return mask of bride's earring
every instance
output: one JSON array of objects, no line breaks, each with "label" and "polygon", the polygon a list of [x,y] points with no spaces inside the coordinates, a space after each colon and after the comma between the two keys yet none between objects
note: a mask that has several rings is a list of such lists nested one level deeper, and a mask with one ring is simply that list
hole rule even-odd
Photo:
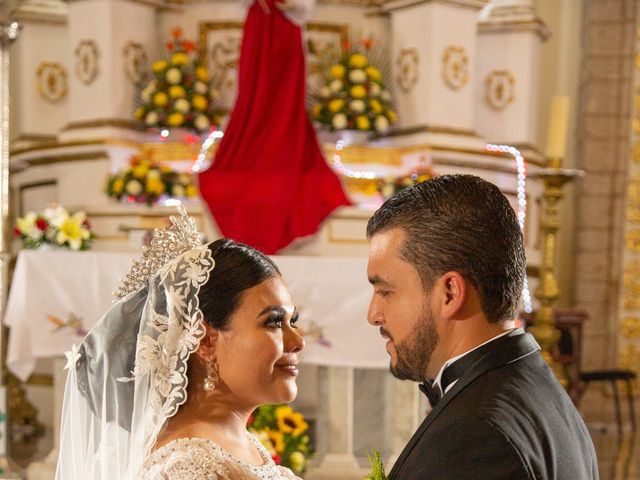
[{"label": "bride's earring", "polygon": [[219,380],[218,370],[216,362],[208,361],[206,366],[207,370],[207,375],[204,379],[203,384],[203,389],[208,392],[215,390],[217,384]]}]

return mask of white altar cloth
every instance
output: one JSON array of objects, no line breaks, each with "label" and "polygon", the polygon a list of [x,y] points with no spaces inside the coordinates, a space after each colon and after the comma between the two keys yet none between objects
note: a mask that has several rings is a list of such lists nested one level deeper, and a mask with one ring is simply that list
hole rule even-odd
[{"label": "white altar cloth", "polygon": [[[3,322],[10,328],[7,365],[10,371],[24,382],[33,371],[37,358],[61,357],[74,343],[80,344],[84,330],[89,330],[113,303],[113,293],[130,268],[133,253],[22,250],[19,254]],[[366,258],[277,256],[273,258],[281,270],[301,315],[300,325],[305,332],[306,347],[301,360],[309,364],[363,368],[387,368],[388,357],[378,330],[367,323],[366,314],[372,290],[366,279]],[[68,322],[75,317],[79,322]]]}]

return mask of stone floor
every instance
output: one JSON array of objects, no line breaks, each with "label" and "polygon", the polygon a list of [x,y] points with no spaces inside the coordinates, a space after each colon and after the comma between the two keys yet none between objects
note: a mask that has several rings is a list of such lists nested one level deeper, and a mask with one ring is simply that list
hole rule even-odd
[{"label": "stone floor", "polygon": [[590,425],[590,432],[595,446],[599,464],[600,476],[601,480],[640,480],[640,432],[633,433],[628,429],[622,432],[622,436],[618,434],[615,428],[610,425],[596,426]]}]

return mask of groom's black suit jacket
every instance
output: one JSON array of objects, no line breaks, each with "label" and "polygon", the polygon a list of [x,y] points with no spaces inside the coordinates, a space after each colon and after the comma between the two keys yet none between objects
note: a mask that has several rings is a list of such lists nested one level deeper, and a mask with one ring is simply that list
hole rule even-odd
[{"label": "groom's black suit jacket", "polygon": [[532,336],[520,330],[514,331],[490,343],[491,347],[468,369],[434,407],[402,452],[390,474],[390,480],[490,480],[497,479],[590,480],[599,478],[594,448],[584,423],[571,401],[541,357],[538,346]]}]

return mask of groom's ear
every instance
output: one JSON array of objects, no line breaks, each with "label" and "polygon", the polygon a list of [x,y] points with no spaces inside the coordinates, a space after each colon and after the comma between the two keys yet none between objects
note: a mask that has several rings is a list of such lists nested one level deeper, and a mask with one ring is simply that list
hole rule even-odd
[{"label": "groom's ear", "polygon": [[217,343],[219,336],[219,331],[211,326],[205,322],[205,334],[202,339],[198,348],[197,351],[198,356],[207,361],[209,360],[213,360],[215,356]]},{"label": "groom's ear", "polygon": [[437,296],[436,300],[438,309],[442,317],[446,319],[456,319],[460,317],[464,310],[468,292],[468,287],[467,283],[462,275],[455,271],[445,272],[437,281],[438,288],[434,290]]}]

